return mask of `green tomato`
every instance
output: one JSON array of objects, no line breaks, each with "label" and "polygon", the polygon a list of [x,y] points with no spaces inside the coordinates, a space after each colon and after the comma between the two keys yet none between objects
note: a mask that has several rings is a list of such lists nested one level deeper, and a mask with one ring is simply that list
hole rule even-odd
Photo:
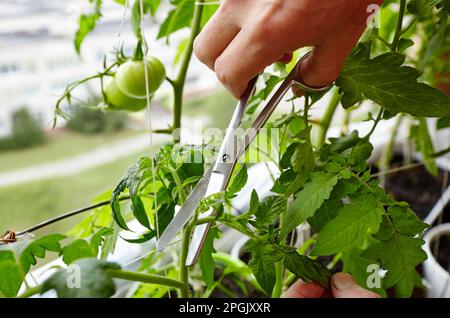
[{"label": "green tomato", "polygon": [[112,80],[105,88],[106,101],[109,106],[114,110],[122,110],[135,111],[139,111],[145,108],[147,104],[147,99],[137,99],[129,96],[121,91],[116,84],[116,80]]},{"label": "green tomato", "polygon": [[[146,92],[145,65],[144,61],[127,61],[119,67],[115,76],[117,85],[122,92],[134,98],[146,98]],[[151,96],[161,85],[165,78],[165,69],[163,64],[157,58],[150,56],[146,57],[148,73],[148,91]]]}]

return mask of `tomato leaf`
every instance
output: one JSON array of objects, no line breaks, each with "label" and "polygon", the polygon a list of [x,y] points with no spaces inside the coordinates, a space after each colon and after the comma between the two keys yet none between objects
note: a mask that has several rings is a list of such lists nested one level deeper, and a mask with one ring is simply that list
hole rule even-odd
[{"label": "tomato leaf", "polygon": [[68,265],[79,259],[96,257],[95,251],[90,244],[86,241],[82,239],[76,239],[72,243],[68,245],[63,248],[61,253],[63,258],[64,263]]},{"label": "tomato leaf", "polygon": [[439,118],[437,123],[436,128],[439,130],[443,129],[448,128],[450,127],[450,116],[445,117]]},{"label": "tomato leaf", "polygon": [[384,241],[369,247],[367,251],[363,253],[363,256],[381,260],[383,267],[387,272],[386,276],[383,281],[383,287],[387,289],[395,286],[396,293],[398,297],[409,297],[412,293],[414,286],[422,287],[420,277],[414,268],[427,259],[427,255],[420,247],[425,243],[422,239],[410,237],[401,234],[395,233],[388,241]]},{"label": "tomato leaf", "polygon": [[176,8],[172,9],[164,21],[161,26],[158,34],[156,39],[160,39],[164,37],[167,37],[171,34],[185,27],[190,26],[193,16],[194,12],[195,2],[191,0],[181,0],[176,4]]},{"label": "tomato leaf", "polygon": [[246,165],[242,165],[241,169],[239,170],[233,179],[230,186],[228,187],[227,192],[229,196],[233,196],[242,190],[245,185],[246,185],[248,178],[247,169]]},{"label": "tomato leaf", "polygon": [[251,223],[258,229],[265,229],[268,225],[272,225],[278,217],[286,211],[287,204],[287,200],[285,197],[273,195],[266,198],[259,204],[255,212],[255,221]]},{"label": "tomato leaf", "polygon": [[199,257],[199,265],[202,272],[202,277],[208,288],[212,287],[214,284],[214,279],[215,265],[212,254],[216,252],[213,245],[214,239],[218,237],[218,232],[217,228],[212,228],[209,232],[207,236]]},{"label": "tomato leaf", "polygon": [[36,258],[44,258],[47,251],[57,252],[61,251],[60,241],[66,237],[59,234],[53,234],[51,235],[47,235],[33,241],[25,240],[3,246],[0,246],[0,292],[8,297],[12,297],[16,296],[24,280],[32,265],[35,265],[37,262]]},{"label": "tomato leaf", "polygon": [[279,261],[283,258],[283,253],[263,239],[252,239],[247,242],[247,249],[251,251],[252,257],[249,263],[249,267],[250,267],[258,282],[261,287],[268,295],[272,295],[272,292],[275,284],[276,278],[276,272],[274,264]]},{"label": "tomato leaf", "polygon": [[431,14],[432,11],[435,6],[441,2],[441,0],[410,0],[408,3],[407,8],[409,12],[415,15],[419,18],[423,18]]},{"label": "tomato leaf", "polygon": [[362,245],[367,238],[373,233],[377,233],[380,226],[382,214],[384,213],[382,205],[377,199],[370,195],[364,194],[352,199],[351,203],[343,207],[338,211],[338,215],[325,225],[320,233],[316,244],[311,255],[332,255]]},{"label": "tomato leaf", "polygon": [[113,281],[107,273],[106,270],[111,269],[120,269],[120,266],[114,263],[106,262],[91,258],[77,260],[71,265],[70,270],[66,269],[60,269],[44,282],[42,286],[44,292],[54,289],[60,298],[106,298],[112,296],[115,292],[115,285]]},{"label": "tomato leaf", "polygon": [[336,83],[343,95],[341,102],[343,106],[347,108],[367,98],[375,102],[392,113],[404,112],[412,115],[419,116],[436,117],[445,116],[450,114],[450,98],[440,91],[424,83],[418,82],[419,72],[415,69],[409,66],[403,66],[405,59],[404,55],[397,53],[386,53],[371,59],[370,56],[370,47],[366,44],[359,44],[347,60],[339,77]]},{"label": "tomato leaf", "polygon": [[330,281],[332,274],[330,270],[325,266],[318,261],[310,258],[304,255],[301,255],[295,250],[285,254],[284,261],[285,267],[299,278],[306,282],[317,282],[322,286],[326,288],[330,288]]},{"label": "tomato leaf", "polygon": [[93,12],[88,14],[82,14],[78,19],[78,28],[75,34],[74,43],[76,51],[79,55],[81,52],[81,46],[85,39],[88,34],[94,30],[96,26],[98,21],[100,20],[102,16],[101,12],[103,0],[89,0],[90,2],[94,2]]},{"label": "tomato leaf", "polygon": [[4,296],[9,297],[14,297],[17,295],[25,277],[25,273],[19,263],[17,262],[13,252],[0,250],[0,291]]},{"label": "tomato leaf", "polygon": [[[135,0],[132,7],[131,14],[131,25],[134,32],[137,38],[140,39],[141,37],[141,0]],[[160,4],[161,0],[142,0],[142,10],[144,14],[150,13],[154,17]]]},{"label": "tomato leaf", "polygon": [[281,237],[286,237],[286,235],[307,219],[313,215],[330,196],[331,192],[338,181],[338,175],[331,175],[324,172],[316,172],[311,174],[311,180],[305,184],[304,188],[297,195],[295,199],[288,207],[284,223],[281,232]]}]

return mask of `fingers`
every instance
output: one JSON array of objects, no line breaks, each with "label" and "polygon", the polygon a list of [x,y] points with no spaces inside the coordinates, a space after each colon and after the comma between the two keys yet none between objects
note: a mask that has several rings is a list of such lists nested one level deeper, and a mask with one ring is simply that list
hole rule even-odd
[{"label": "fingers", "polygon": [[335,81],[339,75],[347,57],[358,40],[366,25],[355,24],[357,25],[350,25],[340,30],[339,34],[333,33],[329,34],[316,45],[312,53],[302,64],[300,68],[300,76],[305,84],[312,87],[323,87],[328,85]]},{"label": "fingers", "polygon": [[206,25],[202,31],[195,40],[194,45],[194,52],[199,60],[213,70],[215,61],[240,31],[236,16],[232,14],[228,14],[229,10],[224,9],[221,7]]},{"label": "fingers", "polygon": [[336,273],[332,278],[331,283],[333,296],[336,298],[381,298],[378,294],[365,289],[359,286],[353,278],[352,276],[346,273]]},{"label": "fingers", "polygon": [[315,282],[311,283],[307,283],[303,281],[299,280],[293,285],[283,294],[282,298],[319,298],[325,296],[327,290]]},{"label": "fingers", "polygon": [[262,36],[260,32],[256,32],[249,30],[242,29],[225,50],[217,59],[214,65],[214,70],[218,78],[221,82],[236,98],[240,98],[245,91],[250,80],[267,67],[278,60],[283,57],[275,46],[268,47],[266,42],[261,39]]}]

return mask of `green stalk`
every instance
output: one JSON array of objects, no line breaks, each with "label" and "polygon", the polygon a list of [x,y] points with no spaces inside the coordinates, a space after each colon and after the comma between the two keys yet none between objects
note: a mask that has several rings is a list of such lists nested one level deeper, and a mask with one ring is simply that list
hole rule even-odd
[{"label": "green stalk", "polygon": [[186,261],[189,247],[191,231],[192,227],[190,223],[183,229],[183,235],[181,251],[180,260],[179,267],[180,265],[180,272],[179,279],[182,283],[182,287],[179,294],[181,298],[189,298],[189,279],[188,275],[189,273],[189,269],[186,265]]},{"label": "green stalk", "polygon": [[[195,5],[194,13],[190,37],[188,45],[184,56],[181,65],[178,75],[171,83],[173,87],[174,93],[174,113],[173,124],[172,129],[175,130],[181,128],[181,122],[183,99],[183,95],[184,89],[187,73],[192,55],[193,51],[193,44],[195,39],[199,33],[201,28],[201,21],[203,10],[203,5],[204,0],[198,0],[198,4]],[[175,142],[179,141],[180,136],[174,136]]]},{"label": "green stalk", "polygon": [[333,118],[337,108],[341,99],[341,95],[339,94],[339,90],[337,87],[333,88],[332,96],[331,100],[330,100],[323,118],[319,127],[320,128],[319,132],[318,147],[322,146],[325,142],[327,133],[330,127]]},{"label": "green stalk", "polygon": [[393,41],[391,46],[391,50],[395,52],[398,50],[398,46],[402,33],[402,31],[403,21],[406,9],[406,0],[401,0],[400,3],[399,15],[397,23],[396,30]]},{"label": "green stalk", "polygon": [[401,113],[397,118],[387,145],[386,146],[380,159],[379,168],[380,166],[380,184],[383,188],[385,185],[386,180],[386,176],[385,172],[389,170],[390,163],[393,157],[393,152],[396,140],[401,123],[404,117]]},{"label": "green stalk", "polygon": [[127,271],[121,270],[105,270],[110,277],[124,280],[140,282],[148,284],[153,284],[165,286],[180,289],[184,289],[184,284],[180,281],[164,277],[157,275],[146,274]]},{"label": "green stalk", "polygon": [[283,287],[283,272],[284,266],[283,261],[280,261],[275,264],[276,276],[276,280],[274,288],[272,294],[272,298],[280,298],[282,293]]},{"label": "green stalk", "polygon": [[378,113],[377,117],[374,121],[374,123],[370,131],[363,139],[367,140],[371,139],[370,138],[374,132],[379,123],[382,119],[383,115],[383,109],[380,109],[379,113]]},{"label": "green stalk", "polygon": [[[272,298],[280,298],[283,290],[284,272],[284,264],[283,259],[275,264],[276,276],[276,280],[274,288],[272,292]],[[279,228],[282,228],[284,223],[285,214],[284,212],[280,214],[279,224]]]}]

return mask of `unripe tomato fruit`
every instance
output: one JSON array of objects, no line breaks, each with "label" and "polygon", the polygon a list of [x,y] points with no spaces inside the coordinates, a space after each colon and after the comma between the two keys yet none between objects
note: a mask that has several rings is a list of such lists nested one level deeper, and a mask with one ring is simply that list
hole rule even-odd
[{"label": "unripe tomato fruit", "polygon": [[146,98],[141,99],[137,99],[129,96],[121,91],[118,87],[114,78],[105,88],[106,101],[109,106],[114,110],[122,110],[135,111],[139,111],[145,108],[147,104]]},{"label": "unripe tomato fruit", "polygon": [[[124,93],[134,98],[140,99],[146,97],[146,93],[145,65],[144,61],[127,61],[119,67],[115,76],[118,88]],[[165,78],[165,68],[159,59],[151,56],[147,56],[146,61],[147,61],[148,77],[148,91],[151,96],[161,85]]]}]

